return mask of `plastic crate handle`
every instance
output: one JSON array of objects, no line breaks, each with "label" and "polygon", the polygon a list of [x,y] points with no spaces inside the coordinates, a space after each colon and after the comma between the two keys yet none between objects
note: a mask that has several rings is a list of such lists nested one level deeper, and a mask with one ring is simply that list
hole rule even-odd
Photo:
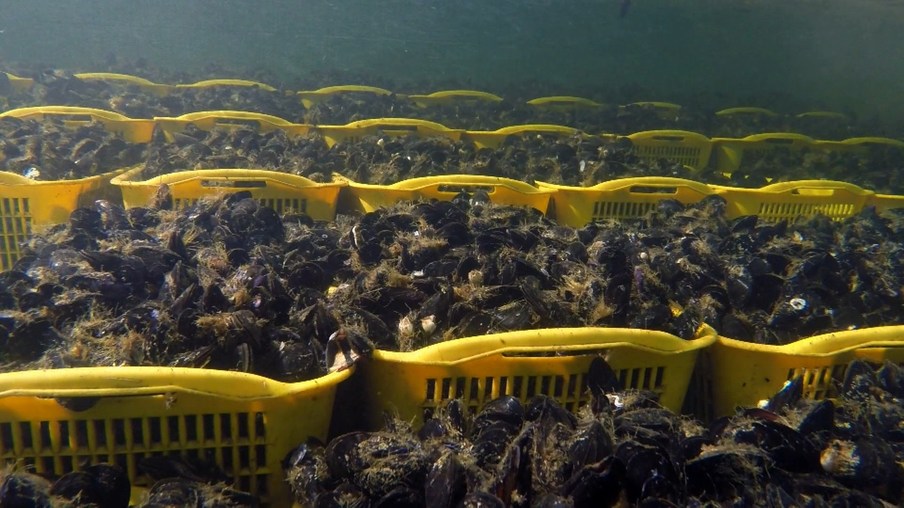
[{"label": "plastic crate handle", "polygon": [[709,143],[711,140],[706,136],[697,132],[680,130],[654,130],[650,131],[643,131],[628,135],[627,138],[634,142],[651,140],[677,143],[686,141],[703,142]]},{"label": "plastic crate handle", "polygon": [[296,94],[303,95],[326,95],[338,93],[374,93],[380,95],[391,95],[392,91],[382,88],[364,85],[336,85],[332,86],[326,87],[311,91],[300,91]]},{"label": "plastic crate handle", "polygon": [[487,92],[472,90],[443,90],[424,95],[408,95],[407,97],[412,100],[425,99],[443,99],[447,98],[452,99],[479,100],[498,102],[503,101],[502,97]]},{"label": "plastic crate handle", "polygon": [[518,135],[531,133],[542,134],[553,134],[567,136],[573,135],[581,132],[573,127],[551,124],[524,124],[504,127],[496,130],[497,131],[484,132],[484,134],[509,135]]},{"label": "plastic crate handle", "polygon": [[440,175],[404,180],[389,186],[394,189],[409,190],[420,190],[428,188],[433,188],[440,192],[455,193],[459,190],[442,190],[443,186],[455,187],[465,191],[470,186],[476,190],[482,187],[492,193],[499,187],[504,187],[523,194],[533,194],[545,192],[535,187],[522,181],[512,179],[480,175]]},{"label": "plastic crate handle", "polygon": [[893,138],[877,137],[858,137],[856,138],[851,138],[841,141],[842,144],[848,145],[870,147],[889,147],[904,148],[904,142]]},{"label": "plastic crate handle", "polygon": [[761,142],[776,145],[783,145],[790,146],[800,144],[812,144],[816,141],[808,136],[795,133],[763,133],[761,134],[754,134],[741,139],[744,141]]},{"label": "plastic crate handle", "polygon": [[765,186],[759,189],[761,191],[779,193],[786,193],[816,196],[830,196],[835,194],[840,191],[845,191],[852,194],[860,196],[865,196],[874,195],[875,193],[850,183],[840,181],[820,180],[800,180],[802,181],[781,182]]},{"label": "plastic crate handle", "polygon": [[142,87],[156,87],[171,86],[156,83],[144,78],[128,74],[99,72],[94,72],[90,73],[79,73],[72,75],[78,79],[87,80],[110,81],[122,81]]},{"label": "plastic crate handle", "polygon": [[[223,169],[193,170],[176,172],[156,177],[149,182],[155,185],[167,184],[175,187],[193,181],[200,181],[202,187],[239,188],[266,188],[270,182],[301,188],[329,186],[336,186],[337,183],[321,184],[302,176],[266,170],[236,169]],[[128,176],[134,176],[140,173],[141,168],[137,168],[136,172]],[[134,183],[126,180],[122,179],[124,183]]]},{"label": "plastic crate handle", "polygon": [[735,107],[723,109],[715,113],[716,116],[750,115],[755,115],[778,116],[777,113],[765,108],[757,107],[746,107],[743,106],[739,107]]},{"label": "plastic crate handle", "polygon": [[686,353],[707,347],[716,341],[716,331],[703,324],[693,340],[687,341],[665,332],[637,329],[605,328],[571,328],[541,329],[499,333],[482,336],[463,338],[426,347],[410,352],[375,351],[375,355],[385,360],[440,365],[447,365],[500,354],[553,354],[561,352],[569,352],[626,348],[660,354]]},{"label": "plastic crate handle", "polygon": [[220,86],[229,86],[256,87],[268,91],[276,91],[276,88],[261,82],[242,79],[221,79],[212,79],[200,81],[189,84],[179,84],[174,87],[179,88],[204,88]]},{"label": "plastic crate handle", "polygon": [[97,398],[189,394],[239,400],[257,399],[282,396],[314,389],[327,383],[347,377],[353,369],[298,383],[284,383],[253,374],[205,369],[166,367],[84,367],[80,368],[42,370],[5,373],[0,380],[0,398],[28,396],[42,398]]},{"label": "plastic crate handle", "polygon": [[604,190],[613,191],[617,190],[628,189],[631,193],[643,195],[654,194],[665,194],[667,192],[647,191],[642,188],[676,189],[670,194],[677,194],[677,188],[687,188],[701,195],[706,196],[711,195],[716,193],[715,189],[706,184],[697,181],[672,177],[653,177],[637,177],[612,180],[598,184],[590,188],[593,190]]},{"label": "plastic crate handle", "polygon": [[112,111],[93,108],[70,106],[39,106],[35,107],[30,107],[14,109],[0,114],[0,118],[5,117],[11,117],[25,119],[44,116],[85,117],[100,121],[102,120],[119,122],[124,121],[129,122],[133,121],[133,119]]},{"label": "plastic crate handle", "polygon": [[449,131],[450,129],[443,125],[435,122],[417,119],[399,118],[375,118],[356,121],[347,124],[343,127],[351,129],[360,129],[375,128],[379,129],[386,128],[392,129],[416,131],[421,128],[437,131]]},{"label": "plastic crate handle", "polygon": [[586,98],[574,96],[549,96],[547,97],[540,97],[527,101],[527,105],[538,106],[573,106],[596,107],[602,106],[601,103]]},{"label": "plastic crate handle", "polygon": [[237,124],[256,124],[260,127],[267,125],[279,128],[291,127],[296,125],[282,118],[275,116],[256,112],[244,111],[221,110],[217,111],[208,111],[189,113],[174,118],[160,117],[155,118],[155,120],[162,121],[175,121],[187,123],[192,123],[203,128],[212,128],[216,126],[234,126]]}]

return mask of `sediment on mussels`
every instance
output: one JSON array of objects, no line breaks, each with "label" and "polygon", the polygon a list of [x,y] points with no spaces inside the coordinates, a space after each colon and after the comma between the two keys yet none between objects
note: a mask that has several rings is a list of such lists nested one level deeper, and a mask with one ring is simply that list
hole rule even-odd
[{"label": "sediment on mussels", "polygon": [[538,395],[523,403],[509,395],[492,400],[475,415],[468,414],[461,400],[454,399],[419,429],[389,417],[384,431],[354,432],[333,438],[328,444],[302,443],[285,458],[286,476],[298,502],[307,506],[325,506],[338,502],[391,506],[576,506],[898,506],[904,497],[904,441],[898,424],[904,416],[904,370],[891,362],[877,368],[856,360],[849,368],[836,401],[801,400],[802,378],[796,378],[761,408],[747,408],[705,426],[687,417],[678,416],[659,406],[653,392],[620,389],[614,374],[600,357],[592,361],[589,376],[590,402],[573,415],[548,396]]},{"label": "sediment on mussels", "polygon": [[290,136],[281,131],[261,133],[252,128],[200,130],[190,127],[168,142],[159,132],[149,148],[142,176],[149,178],[174,171],[225,168],[255,168],[276,170],[301,175],[316,181],[329,181],[335,173],[359,182],[385,185],[412,178],[453,174],[463,174],[495,176],[530,182],[537,180],[552,183],[572,185],[592,185],[609,179],[636,176],[692,177],[692,172],[683,166],[662,161],[650,163],[638,158],[628,141],[606,141],[601,138],[576,136],[564,139],[541,135],[528,135],[509,138],[500,147],[478,149],[472,143],[439,137],[421,138],[415,136],[397,137],[367,136],[359,140],[341,141],[329,149],[319,134]]},{"label": "sediment on mussels", "polygon": [[508,137],[498,148],[478,148],[470,141],[454,141],[441,137],[392,137],[368,136],[352,141],[341,141],[329,149],[318,134],[293,138],[280,131],[260,133],[248,127],[236,130],[215,129],[209,132],[191,129],[179,134],[171,144],[159,136],[151,146],[144,173],[149,177],[176,170],[231,167],[272,169],[302,175],[317,181],[329,181],[333,172],[362,183],[389,184],[410,178],[454,174],[471,174],[503,177],[532,183],[536,181],[575,186],[588,186],[618,178],[657,176],[685,178],[713,184],[755,188],[784,181],[823,179],[845,181],[879,193],[904,193],[904,150],[897,147],[873,147],[862,153],[836,153],[814,150],[774,150],[767,155],[745,157],[741,166],[729,175],[714,167],[698,170],[663,159],[653,161],[639,158],[629,139],[607,140],[600,137],[578,135],[566,137],[532,134]]},{"label": "sediment on mussels", "polygon": [[871,209],[840,223],[820,216],[791,223],[759,224],[755,216],[726,221],[723,200],[713,196],[689,207],[667,200],[643,220],[591,224],[578,230],[557,225],[534,210],[494,205],[482,194],[462,195],[450,202],[401,203],[360,217],[341,216],[333,223],[315,223],[305,216],[281,216],[241,192],[173,211],[164,191],[155,208],[122,209],[106,201],[75,211],[67,223],[31,238],[26,254],[11,270],[0,273],[0,327],[4,370],[113,365],[170,365],[240,370],[292,381],[324,375],[339,345],[365,355],[374,347],[407,351],[447,340],[496,332],[552,327],[606,326],[661,330],[689,340],[704,322],[731,338],[766,344],[783,344],[820,333],[902,322],[904,216],[900,212],[881,216]]},{"label": "sediment on mussels", "polygon": [[472,142],[437,138],[369,136],[328,147],[318,133],[296,137],[279,130],[263,133],[248,127],[204,131],[192,126],[168,139],[159,130],[149,145],[127,143],[95,124],[72,130],[63,128],[62,122],[6,119],[0,125],[3,137],[0,169],[42,180],[76,179],[141,164],[146,179],[175,171],[227,168],[269,169],[304,176],[319,182],[328,182],[336,173],[361,183],[390,184],[410,178],[452,174],[489,175],[530,182],[536,181],[585,187],[617,178],[659,176],[687,178],[709,183],[756,188],[774,182],[807,179],[833,179],[846,181],[880,193],[903,193],[902,169],[904,151],[894,147],[873,147],[864,153],[833,154],[828,152],[774,150],[770,155],[745,157],[742,167],[727,176],[713,168],[700,171],[665,160],[652,161],[639,158],[628,139],[608,140],[599,137],[578,135],[563,138],[534,134],[510,137],[497,148],[477,148]]},{"label": "sediment on mussels", "polygon": [[127,142],[107,131],[101,123],[93,122],[75,129],[67,128],[61,120],[54,119],[36,120],[24,120],[13,118],[3,118],[0,122],[0,171],[8,171],[36,180],[47,181],[77,179],[113,171],[143,162],[147,156],[147,145]]}]

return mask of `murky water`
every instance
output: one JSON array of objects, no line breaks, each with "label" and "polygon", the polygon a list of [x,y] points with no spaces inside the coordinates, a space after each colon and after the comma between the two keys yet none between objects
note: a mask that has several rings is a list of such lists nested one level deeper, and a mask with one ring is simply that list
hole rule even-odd
[{"label": "murky water", "polygon": [[631,0],[622,16],[624,0],[461,0],[456,2],[387,0],[273,0],[265,2],[245,0],[104,0],[61,2],[55,0],[9,1],[0,10],[0,58],[4,62],[35,62],[84,70],[101,70],[112,54],[122,61],[144,58],[157,67],[192,71],[212,65],[263,73],[297,88],[307,82],[386,82],[423,91],[449,84],[494,90],[522,83],[554,93],[688,102],[701,95],[724,97],[724,105],[752,104],[789,110],[830,109],[898,117],[904,110],[904,37],[904,2],[893,0]]}]

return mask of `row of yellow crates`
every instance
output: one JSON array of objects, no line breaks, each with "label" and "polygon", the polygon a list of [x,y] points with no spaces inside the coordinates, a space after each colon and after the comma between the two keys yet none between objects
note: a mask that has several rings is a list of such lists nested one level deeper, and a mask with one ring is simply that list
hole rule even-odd
[{"label": "row of yellow crates", "polygon": [[731,414],[737,406],[750,407],[779,390],[786,381],[802,376],[805,398],[831,398],[852,360],[904,362],[904,326],[891,326],[821,335],[784,346],[764,346],[731,340],[704,326],[690,342],[659,331],[594,328],[533,330],[459,339],[407,353],[376,351],[373,357],[347,370],[302,383],[283,383],[248,374],[201,369],[153,367],[96,367],[0,374],[0,456],[4,462],[30,467],[39,474],[58,475],[97,462],[121,464],[133,482],[136,497],[148,483],[137,467],[143,457],[175,454],[214,462],[239,488],[261,496],[266,506],[289,506],[291,498],[280,461],[295,447],[311,438],[325,441],[332,431],[380,428],[386,411],[419,425],[425,417],[451,399],[459,398],[474,412],[496,396],[512,395],[524,400],[539,394],[551,396],[573,411],[588,400],[586,375],[591,359],[602,355],[613,368],[625,388],[655,390],[665,407],[679,412],[688,393],[712,416]]},{"label": "row of yellow crates", "polygon": [[142,179],[142,166],[93,177],[70,181],[38,182],[9,172],[0,172],[0,267],[7,269],[20,257],[22,244],[43,226],[67,222],[70,212],[81,206],[90,206],[99,198],[123,203],[127,208],[148,206],[160,185],[167,185],[177,207],[188,206],[203,197],[244,190],[249,191],[254,198],[280,212],[304,213],[316,220],[333,220],[338,213],[370,212],[400,201],[433,200],[450,200],[461,193],[484,193],[495,204],[531,207],[566,226],[581,227],[595,220],[642,218],[663,200],[673,199],[691,205],[713,194],[723,197],[727,201],[726,214],[730,219],[755,214],[765,221],[792,220],[800,216],[825,215],[835,220],[845,219],[872,205],[879,211],[904,207],[904,196],[879,194],[845,182],[822,180],[806,180],[777,183],[756,189],[711,185],[685,179],[666,177],[640,177],[612,180],[589,187],[572,187],[538,182],[534,185],[511,179],[479,175],[447,175],[409,179],[389,185],[358,183],[336,174],[331,183],[318,183],[304,177],[268,170],[230,169],[181,171],[146,179]]},{"label": "row of yellow crates", "polygon": [[282,118],[255,112],[226,110],[197,112],[174,117],[156,117],[152,119],[133,119],[112,111],[70,106],[41,106],[10,110],[0,114],[0,118],[42,119],[46,117],[63,118],[68,125],[77,126],[92,121],[100,122],[109,130],[131,142],[144,143],[151,141],[155,127],[159,127],[168,138],[192,126],[205,130],[251,126],[263,132],[282,130],[288,134],[301,136],[318,132],[329,147],[341,141],[351,141],[374,135],[397,136],[444,137],[454,141],[462,140],[474,143],[478,148],[496,148],[512,136],[543,135],[563,138],[599,136],[608,140],[628,139],[641,159],[654,161],[664,159],[700,171],[709,168],[728,176],[738,169],[746,156],[754,157],[773,150],[811,150],[844,153],[868,153],[872,148],[904,150],[904,141],[883,137],[859,137],[838,141],[818,140],[798,133],[760,133],[741,138],[710,138],[700,133],[676,130],[657,130],[634,133],[626,136],[617,134],[589,134],[568,126],[545,124],[514,125],[491,131],[480,131],[448,128],[438,123],[419,119],[401,118],[380,118],[360,120],[344,125],[324,125],[296,124]]},{"label": "row of yellow crates", "polygon": [[[348,94],[368,94],[378,96],[394,96],[407,99],[420,107],[474,102],[497,103],[505,100],[498,95],[484,91],[460,89],[438,91],[428,94],[400,94],[384,88],[364,85],[335,85],[314,90],[289,92],[297,95],[306,109],[333,96]],[[254,88],[271,92],[279,92],[277,88],[258,81],[230,78],[210,79],[188,84],[164,84],[128,74],[101,72],[73,74],[77,78],[88,81],[102,81],[137,88],[157,96],[165,96],[175,91],[216,87],[235,87]],[[569,110],[591,110],[605,107],[606,104],[584,97],[558,95],[539,97],[526,101],[527,105],[542,108]],[[652,109],[665,119],[673,119],[682,109],[682,105],[663,101],[641,101],[618,106],[619,110],[640,107]],[[717,117],[754,117],[775,118],[783,115],[767,108],[746,106],[726,108],[714,112]],[[795,118],[846,121],[848,116],[839,112],[817,110],[794,114]],[[35,83],[33,79],[5,73],[14,92],[27,92]]]}]

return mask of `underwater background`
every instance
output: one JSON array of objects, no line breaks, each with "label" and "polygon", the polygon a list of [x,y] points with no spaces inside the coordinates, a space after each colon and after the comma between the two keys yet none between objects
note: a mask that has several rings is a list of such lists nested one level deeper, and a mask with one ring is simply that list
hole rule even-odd
[{"label": "underwater background", "polygon": [[0,59],[7,62],[34,63],[91,71],[106,70],[112,55],[122,62],[143,58],[158,68],[192,71],[211,66],[265,76],[296,86],[317,77],[317,84],[355,82],[378,85],[382,80],[428,93],[432,84],[452,84],[495,91],[516,84],[560,94],[608,96],[693,103],[696,96],[724,97],[724,106],[751,105],[796,111],[829,109],[893,120],[904,112],[904,36],[904,2],[893,0],[560,0],[430,1],[378,0],[268,0],[96,0],[90,1],[4,0],[0,15]]}]

